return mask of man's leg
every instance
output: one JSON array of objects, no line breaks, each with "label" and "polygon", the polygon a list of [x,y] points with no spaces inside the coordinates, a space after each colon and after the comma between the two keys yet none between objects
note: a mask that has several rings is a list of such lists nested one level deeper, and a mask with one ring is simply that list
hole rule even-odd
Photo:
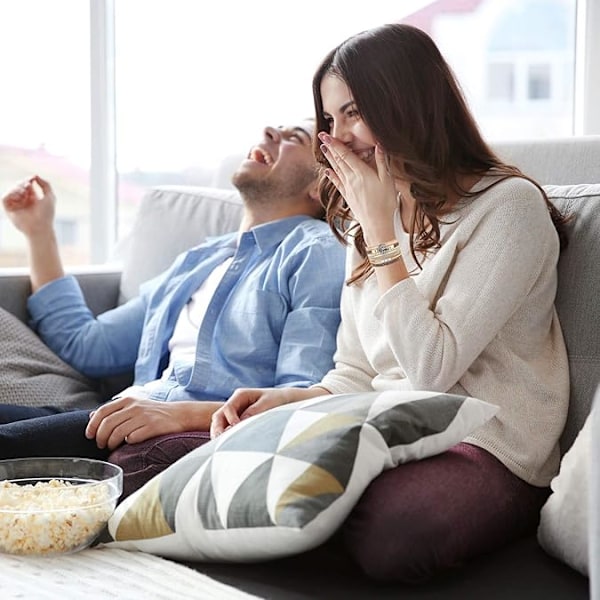
[{"label": "man's leg", "polygon": [[118,464],[123,470],[123,491],[120,501],[127,497],[180,458],[194,449],[210,441],[210,432],[197,431],[163,435],[135,444],[123,444],[111,453],[108,459],[111,463]]},{"label": "man's leg", "polygon": [[459,566],[470,559],[534,531],[539,521],[540,511],[550,489],[531,486],[517,477],[488,452],[470,444],[461,443],[444,453],[424,460],[407,463],[384,472],[371,483],[342,527],[340,533],[350,554],[366,573],[375,579],[414,582],[425,580],[443,570]]},{"label": "man's leg", "polygon": [[89,417],[89,410],[78,410],[28,418],[8,423],[0,424],[0,458],[14,458],[44,456],[94,458],[105,460],[109,454],[109,449],[98,449],[95,440],[90,440],[85,437],[85,430]]},{"label": "man's leg", "polygon": [[25,406],[4,404],[0,404],[0,424],[12,423],[12,422],[55,414],[63,411],[54,407],[41,407]]}]

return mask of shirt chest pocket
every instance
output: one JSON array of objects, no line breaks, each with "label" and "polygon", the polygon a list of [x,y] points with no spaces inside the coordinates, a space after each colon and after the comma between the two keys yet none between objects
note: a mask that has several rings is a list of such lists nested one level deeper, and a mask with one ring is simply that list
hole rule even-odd
[{"label": "shirt chest pocket", "polygon": [[260,289],[246,290],[241,294],[234,294],[228,301],[222,312],[217,324],[216,339],[221,351],[226,355],[241,357],[253,354],[255,363],[272,364],[276,361],[289,309],[285,299],[279,294]]}]

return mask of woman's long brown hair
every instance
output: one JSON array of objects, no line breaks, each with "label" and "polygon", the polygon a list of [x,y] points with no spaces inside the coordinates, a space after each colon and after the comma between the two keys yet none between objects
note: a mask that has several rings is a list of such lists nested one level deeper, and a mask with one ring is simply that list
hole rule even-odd
[{"label": "woman's long brown hair", "polygon": [[[550,215],[559,235],[562,246],[566,245],[565,218],[549,200],[541,185],[523,173],[515,166],[505,164],[485,142],[467,105],[455,76],[431,38],[419,28],[403,24],[392,24],[380,26],[353,36],[328,53],[312,78],[317,131],[329,131],[330,127],[324,115],[320,84],[326,75],[338,76],[348,85],[361,117],[383,149],[391,175],[409,182],[411,191],[416,203],[416,213],[410,227],[411,253],[416,262],[420,263],[417,253],[422,255],[439,247],[440,224],[452,208],[449,197],[473,198],[509,177],[521,177],[530,181],[539,189],[547,204]],[[322,172],[319,182],[321,200],[326,208],[327,220],[335,235],[345,244],[349,235],[353,236],[355,245],[363,260],[348,279],[348,284],[361,281],[371,274],[372,268],[366,257],[364,236],[340,193]],[[459,183],[465,175],[480,175],[498,175],[489,186],[474,192],[463,189]],[[320,148],[320,141],[315,137],[314,150],[317,160],[325,167],[330,166]]]}]

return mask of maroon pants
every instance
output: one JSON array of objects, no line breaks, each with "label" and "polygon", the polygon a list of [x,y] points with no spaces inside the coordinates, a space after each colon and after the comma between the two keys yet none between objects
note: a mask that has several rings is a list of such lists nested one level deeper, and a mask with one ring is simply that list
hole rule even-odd
[{"label": "maroon pants", "polygon": [[192,450],[210,440],[210,432],[195,431],[183,433],[162,435],[137,444],[124,444],[110,454],[108,461],[118,465],[123,469],[123,492],[120,498],[121,501],[142,486],[153,477],[161,472],[177,460]]},{"label": "maroon pants", "polygon": [[549,488],[533,487],[514,475],[491,454],[473,445],[461,443],[446,452],[424,460],[407,463],[382,473],[369,486],[342,527],[341,536],[349,553],[367,575],[378,580],[416,582],[428,579],[437,572],[459,566],[471,558],[490,551],[534,531],[538,524],[540,510],[549,493]]},{"label": "maroon pants", "polygon": [[[488,452],[472,445],[461,443],[442,454],[423,460],[407,463],[382,473],[371,483],[338,533],[337,542],[341,539],[351,557],[367,575],[374,579],[416,582],[427,579],[438,572],[458,566],[472,558],[536,530],[540,511],[550,489],[531,486],[514,475]],[[120,446],[108,459],[124,469],[123,499],[182,456],[210,439],[206,431],[161,436],[138,444]]]}]

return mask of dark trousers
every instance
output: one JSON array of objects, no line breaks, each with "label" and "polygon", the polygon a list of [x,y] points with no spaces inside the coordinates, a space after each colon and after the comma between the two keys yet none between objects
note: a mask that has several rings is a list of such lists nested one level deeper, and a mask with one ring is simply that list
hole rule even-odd
[{"label": "dark trousers", "polygon": [[32,407],[5,405],[0,404],[0,459],[42,456],[76,457],[100,459],[105,460],[109,454],[108,449],[98,449],[95,440],[90,440],[85,437],[85,430],[89,417],[89,410],[77,410],[61,412],[51,407]]}]

